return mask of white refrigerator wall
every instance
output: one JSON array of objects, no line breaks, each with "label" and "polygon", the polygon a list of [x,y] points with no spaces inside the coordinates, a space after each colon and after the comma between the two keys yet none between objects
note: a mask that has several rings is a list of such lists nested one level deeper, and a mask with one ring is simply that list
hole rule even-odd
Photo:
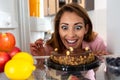
[{"label": "white refrigerator wall", "polygon": [[120,0],[108,0],[107,3],[107,39],[108,49],[111,53],[116,54],[118,54],[119,56],[120,52],[120,36],[119,38],[120,34],[120,8],[119,10],[120,4],[119,5],[120,1]]}]

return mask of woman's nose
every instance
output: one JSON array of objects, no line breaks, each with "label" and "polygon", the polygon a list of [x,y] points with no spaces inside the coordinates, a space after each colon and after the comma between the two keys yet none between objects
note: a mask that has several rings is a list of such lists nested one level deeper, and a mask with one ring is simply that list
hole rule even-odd
[{"label": "woman's nose", "polygon": [[74,37],[75,35],[75,31],[73,30],[69,30],[68,33],[69,38],[70,37]]}]

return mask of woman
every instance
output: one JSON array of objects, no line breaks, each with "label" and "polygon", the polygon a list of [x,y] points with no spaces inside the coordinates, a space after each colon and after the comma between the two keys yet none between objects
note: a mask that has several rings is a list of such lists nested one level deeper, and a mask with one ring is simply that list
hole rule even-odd
[{"label": "woman", "polygon": [[[48,41],[45,47],[41,46],[43,45],[43,41],[40,39],[35,42],[36,43],[31,43],[30,47],[32,55],[44,55],[44,53],[46,53],[48,54],[56,48],[58,48],[58,50],[69,49],[69,47],[73,47],[75,49],[81,49],[87,47],[89,47],[92,51],[96,52],[96,55],[103,55],[107,53],[106,46],[103,40],[97,33],[93,32],[93,28],[92,23],[85,9],[78,5],[79,4],[72,3],[70,4],[64,5],[58,12],[55,17],[54,22],[54,32],[51,39]],[[89,70],[84,76],[92,80],[94,80],[94,74],[93,70]]]}]

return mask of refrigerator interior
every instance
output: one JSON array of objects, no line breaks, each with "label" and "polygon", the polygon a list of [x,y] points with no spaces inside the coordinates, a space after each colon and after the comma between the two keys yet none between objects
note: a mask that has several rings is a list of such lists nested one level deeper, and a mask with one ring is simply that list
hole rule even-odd
[{"label": "refrigerator interior", "polygon": [[[49,31],[53,32],[52,21],[53,23],[53,17],[55,16],[45,17],[38,17],[30,16],[29,1],[30,0],[9,0],[11,1],[7,0],[0,0],[0,15],[1,13],[0,18],[2,15],[2,19],[0,19],[0,32],[10,32],[14,34],[16,39],[16,46],[20,47],[22,51],[25,51],[30,52],[30,43],[32,43],[38,39],[41,38],[43,39],[45,34],[45,32]],[[40,7],[42,11],[43,9],[42,4]],[[43,2],[43,0],[38,0],[41,1],[41,5]]]}]

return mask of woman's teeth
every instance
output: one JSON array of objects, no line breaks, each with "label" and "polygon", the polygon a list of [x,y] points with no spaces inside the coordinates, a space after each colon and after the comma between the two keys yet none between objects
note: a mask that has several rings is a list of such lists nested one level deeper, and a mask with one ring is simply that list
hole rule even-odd
[{"label": "woman's teeth", "polygon": [[72,44],[76,42],[76,40],[67,40],[68,43]]}]

